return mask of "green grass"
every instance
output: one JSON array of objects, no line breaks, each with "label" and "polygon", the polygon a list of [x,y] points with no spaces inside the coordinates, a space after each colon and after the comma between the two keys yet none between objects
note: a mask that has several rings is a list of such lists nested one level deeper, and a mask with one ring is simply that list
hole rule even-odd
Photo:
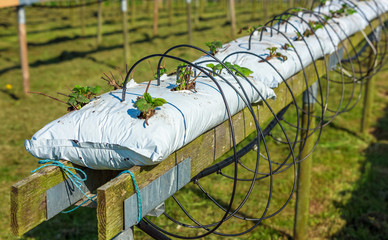
[{"label": "green grass", "polygon": [[[387,158],[388,138],[388,92],[387,73],[386,68],[378,75],[372,127],[368,137],[358,134],[361,115],[361,103],[350,112],[338,116],[334,122],[324,129],[320,142],[314,154],[309,227],[309,238],[322,239],[361,239],[368,238],[381,239],[387,236],[388,166]],[[95,7],[86,8],[87,23],[85,36],[81,36],[80,21],[73,15],[79,13],[79,9],[69,10],[56,10],[27,8],[27,28],[28,32],[31,91],[43,92],[56,96],[57,92],[66,92],[76,84],[103,86],[104,92],[109,89],[100,78],[103,72],[111,71],[114,66],[123,67],[121,16],[117,13],[120,5],[104,5],[103,43],[96,48],[96,19],[92,16],[96,11]],[[11,185],[29,175],[31,170],[37,167],[37,161],[24,150],[24,139],[28,139],[43,126],[66,113],[66,105],[38,95],[23,96],[22,88],[15,12],[10,9],[0,9],[0,22],[9,23],[9,28],[1,27],[0,37],[0,154],[0,216],[0,239],[16,239],[9,231],[9,190]],[[173,27],[168,25],[166,13],[161,11],[159,36],[152,38],[152,15],[142,9],[137,12],[137,21],[130,26],[131,55],[130,64],[151,53],[160,53],[177,44],[187,43],[186,26],[184,7],[175,12]],[[94,209],[79,209],[71,214],[60,214],[26,234],[22,239],[95,239],[97,235],[97,222]],[[216,40],[231,41],[229,25],[225,24],[225,12],[214,5],[206,9],[204,17],[195,28],[193,45],[205,48],[205,42]],[[252,232],[236,239],[287,239],[292,236],[295,196],[289,205],[275,217],[266,220]],[[176,195],[195,218],[201,219],[204,224],[222,218],[222,213],[208,201],[195,185],[190,184]],[[274,176],[273,199],[268,212],[274,212],[283,204],[292,189],[293,168]],[[255,183],[254,193],[240,212],[247,217],[258,217],[264,209],[268,195],[268,179]],[[213,175],[199,181],[223,205],[229,202],[232,181]],[[221,227],[220,231],[230,233],[239,232],[251,227],[253,223],[233,219]],[[250,4],[238,6],[237,18],[239,27],[249,24],[256,25],[264,21],[250,21]],[[167,230],[182,234],[198,234],[203,232],[190,231],[166,221],[165,216],[153,220]],[[268,138],[268,144],[272,159],[282,161],[287,148]],[[135,81],[144,81],[154,76],[146,62],[135,71]],[[171,198],[166,203],[167,212],[179,220],[191,223],[179,210]],[[239,183],[235,203],[240,203],[248,190],[249,184]],[[176,55],[192,60],[201,56],[191,51],[177,50]],[[254,168],[255,151],[241,159],[250,166]],[[229,167],[222,172],[229,175],[233,174],[233,168]],[[285,140],[278,128],[273,134]],[[239,177],[253,177],[248,173],[241,171]],[[295,123],[295,116],[287,114],[287,119]],[[287,133],[291,136],[295,135],[292,128],[286,128]],[[259,170],[269,171],[264,161]],[[13,90],[5,90],[5,84],[12,84]],[[148,238],[136,230],[140,240]],[[205,239],[220,239],[215,234]],[[177,63],[169,62],[170,70]],[[281,10],[272,6],[271,12]],[[151,64],[156,68],[156,61]]]}]

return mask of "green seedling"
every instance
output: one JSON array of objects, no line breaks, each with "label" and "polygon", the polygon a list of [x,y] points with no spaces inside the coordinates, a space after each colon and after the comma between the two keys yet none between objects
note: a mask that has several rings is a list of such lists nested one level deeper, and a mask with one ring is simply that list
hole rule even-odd
[{"label": "green seedling", "polygon": [[90,100],[98,94],[101,90],[102,89],[98,86],[94,87],[90,87],[88,86],[82,87],[78,85],[74,85],[76,86],[70,91],[72,92],[68,95],[63,93],[57,93],[59,94],[68,97],[68,99],[66,102],[59,99],[43,93],[39,92],[28,92],[30,93],[42,95],[65,104],[69,107],[67,109],[70,113],[70,111],[77,110],[81,109],[83,106],[90,102]]},{"label": "green seedling", "polygon": [[[163,66],[160,66],[159,71],[159,76],[162,76],[163,74],[167,74],[168,70]],[[154,75],[154,78],[157,79],[158,75],[157,71]]]},{"label": "green seedling", "polygon": [[155,114],[155,109],[157,108],[168,102],[165,99],[161,98],[152,98],[150,94],[149,95],[148,90],[150,86],[151,80],[150,80],[147,85],[145,92],[143,96],[139,96],[134,104],[134,106],[140,111],[140,115],[137,117],[141,119],[145,119],[146,126],[147,125],[149,125],[147,120]]},{"label": "green seedling", "polygon": [[292,46],[288,43],[286,43],[280,47],[284,50],[288,50],[292,49]]},{"label": "green seedling", "polygon": [[351,7],[347,4],[346,3],[341,5],[343,6],[339,9],[335,11],[331,10],[329,12],[331,13],[332,17],[337,18],[345,16],[348,16],[353,14],[357,12],[356,10]]},{"label": "green seedling", "polygon": [[[224,65],[234,73],[234,74],[247,77],[251,74],[254,72],[245,67],[242,67],[236,64],[232,64],[229,62],[225,62]],[[224,66],[220,64],[215,65],[213,64],[207,64],[206,66],[212,69],[212,72],[210,72],[211,75],[213,71],[215,73],[221,74],[222,69],[224,69]]]},{"label": "green seedling", "polygon": [[258,32],[260,32],[264,30],[264,28],[258,29],[259,28],[263,26],[264,25],[252,26],[249,25],[241,28],[240,27],[240,31],[239,29],[238,34],[241,34],[244,30],[250,34],[256,30],[256,28]]},{"label": "green seedling", "polygon": [[223,45],[221,41],[215,41],[211,42],[206,42],[205,44],[208,48],[209,46],[209,51],[211,55],[215,55],[218,51],[218,49],[222,47],[222,45]]},{"label": "green seedling", "polygon": [[110,74],[111,76],[107,75],[109,74],[103,73],[104,76],[100,78],[104,80],[105,80],[109,86],[111,86],[115,89],[113,90],[121,89],[123,88],[124,80],[125,82],[124,77],[121,72],[119,68],[116,68],[117,72],[119,73],[121,77],[121,81],[116,80],[116,78],[111,71]]},{"label": "green seedling", "polygon": [[67,96],[69,96],[69,98],[67,102],[70,106],[68,109],[69,111],[81,109],[83,106],[90,102],[90,98],[91,99],[97,95],[101,90],[102,89],[98,86],[94,87],[90,87],[88,86],[82,87],[78,85],[74,85],[76,86],[71,90],[73,92]]},{"label": "green seedling", "polygon": [[146,126],[147,125],[149,125],[147,120],[155,114],[155,108],[159,107],[168,102],[165,99],[161,98],[152,98],[150,94],[146,92],[142,96],[138,97],[134,105],[137,109],[142,113],[137,117],[141,119],[145,119]]},{"label": "green seedling", "polygon": [[311,21],[308,22],[309,28],[305,30],[303,34],[301,34],[298,32],[296,32],[297,37],[296,41],[302,40],[302,36],[305,37],[309,37],[315,34],[315,33],[318,29],[322,29],[323,28],[323,24],[319,22]]},{"label": "green seedling", "polygon": [[196,82],[195,82],[198,76],[192,80],[191,79],[191,78],[193,75],[192,67],[187,65],[184,63],[183,63],[178,66],[177,73],[176,87],[170,90],[173,90],[171,91],[188,90],[193,90],[195,91]]},{"label": "green seedling", "polygon": [[270,47],[272,48],[267,48],[268,51],[269,49],[269,54],[265,59],[265,60],[263,59],[258,62],[265,62],[271,60],[273,58],[277,58],[282,61],[284,62],[285,61],[288,59],[287,56],[285,56],[282,54],[278,52],[277,51],[277,47]]},{"label": "green seedling", "polygon": [[215,73],[221,74],[220,73],[223,68],[224,67],[220,64],[215,65],[211,63],[206,65],[206,66],[212,69],[212,72],[210,72],[209,71],[210,75],[215,75]]}]

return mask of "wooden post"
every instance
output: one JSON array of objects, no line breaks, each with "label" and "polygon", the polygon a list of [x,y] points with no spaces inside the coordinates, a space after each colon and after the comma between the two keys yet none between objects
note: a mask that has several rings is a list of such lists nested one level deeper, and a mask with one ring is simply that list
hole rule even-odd
[{"label": "wooden post", "polygon": [[194,0],[194,10],[195,8],[194,15],[194,25],[197,26],[198,26],[199,22],[199,0]]},{"label": "wooden post", "polygon": [[229,10],[230,14],[231,28],[231,35],[232,39],[235,39],[236,33],[237,32],[236,27],[235,9],[235,1],[233,0],[229,0]]},{"label": "wooden post", "polygon": [[158,5],[158,0],[154,0],[154,6],[153,27],[153,35],[154,37],[158,35],[158,7],[159,3]]},{"label": "wooden post", "polygon": [[263,5],[263,13],[264,21],[262,22],[267,22],[268,20],[268,5],[267,0],[262,0],[263,2],[262,1]]},{"label": "wooden post", "polygon": [[294,7],[295,3],[294,4],[294,0],[289,0],[289,8],[290,8]]},{"label": "wooden post", "polygon": [[24,6],[19,6],[18,9],[18,27],[19,41],[20,57],[22,73],[23,83],[23,92],[27,95],[30,90],[29,75],[29,71],[28,56],[26,35],[25,16],[25,11]]},{"label": "wooden post", "polygon": [[200,17],[201,18],[203,19],[204,17],[204,13],[207,6],[207,0],[200,0],[199,5],[200,3],[199,7],[199,11]]},{"label": "wooden post", "polygon": [[121,6],[123,21],[123,32],[124,56],[124,65],[129,64],[129,53],[130,55],[129,42],[128,32],[127,21],[127,0],[121,0]]},{"label": "wooden post", "polygon": [[186,0],[187,4],[187,15],[188,31],[188,38],[189,44],[192,44],[192,25],[191,20],[192,22],[191,17],[191,0]]},{"label": "wooden post", "polygon": [[255,20],[256,18],[257,4],[257,0],[252,0],[252,13],[251,20]]},{"label": "wooden post", "polygon": [[102,28],[101,30],[102,26],[102,0],[99,0],[98,4],[97,21],[97,46],[100,46],[102,39]]},{"label": "wooden post", "polygon": [[362,135],[363,135],[367,134],[370,124],[370,118],[372,114],[372,105],[374,97],[374,93],[373,91],[375,87],[375,78],[374,76],[368,79],[367,80],[365,86],[365,92],[363,106],[363,112],[361,124],[361,131]]},{"label": "wooden post", "polygon": [[84,3],[85,5],[85,0],[82,0],[81,3],[80,13],[81,27],[81,35],[84,36],[85,36],[85,21],[84,16],[85,12],[85,8]]},{"label": "wooden post", "polygon": [[172,4],[172,0],[167,0],[168,14],[168,25],[170,25],[170,27],[173,23],[173,11]]},{"label": "wooden post", "polygon": [[315,101],[317,94],[317,81],[309,88],[309,95],[306,90],[303,94],[303,103],[302,124],[301,139],[307,138],[306,136],[310,135],[307,139],[300,143],[301,148],[300,159],[304,159],[298,166],[296,200],[295,212],[294,233],[294,240],[302,240],[307,239],[306,233],[308,217],[309,213],[309,205],[310,185],[312,161],[312,154],[308,155],[313,147],[314,143],[315,143],[313,135],[311,133],[315,127],[315,118],[310,116],[314,114],[315,108],[314,110]]}]

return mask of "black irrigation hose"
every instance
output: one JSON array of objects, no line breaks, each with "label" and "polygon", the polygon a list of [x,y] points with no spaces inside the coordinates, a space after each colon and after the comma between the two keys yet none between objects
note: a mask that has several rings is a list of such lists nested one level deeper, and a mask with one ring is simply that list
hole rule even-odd
[{"label": "black irrigation hose", "polygon": [[[364,46],[359,50],[353,44],[343,28],[336,21],[325,21],[325,15],[320,12],[321,7],[318,7],[318,12],[300,8],[289,9],[282,14],[275,17],[263,26],[252,32],[249,38],[247,51],[234,52],[226,56],[221,60],[202,49],[189,45],[178,45],[169,49],[162,54],[152,54],[137,61],[126,74],[121,101],[125,101],[126,85],[130,75],[139,64],[151,58],[159,58],[157,69],[157,81],[159,86],[161,64],[164,59],[182,62],[194,70],[194,77],[205,77],[215,84],[224,102],[234,154],[203,170],[191,179],[216,210],[220,211],[222,217],[209,223],[203,224],[201,220],[190,214],[190,208],[185,207],[175,195],[171,196],[189,223],[179,221],[167,213],[163,213],[166,219],[177,225],[190,229],[203,231],[199,235],[191,236],[185,236],[170,232],[156,225],[149,219],[144,217],[139,226],[148,233],[158,237],[168,239],[166,235],[177,238],[188,239],[201,238],[213,233],[222,236],[236,237],[247,233],[257,227],[263,220],[274,216],[284,209],[290,201],[295,191],[296,184],[297,164],[307,158],[315,149],[319,141],[323,127],[328,125],[335,117],[344,112],[349,111],[358,103],[361,97],[363,83],[369,79],[382,67],[385,62],[388,44],[385,23],[379,13],[372,8],[379,17],[380,31],[375,31],[368,20],[368,25],[372,32],[368,35]],[[270,61],[251,50],[252,39],[255,32],[259,33],[259,42],[264,41],[263,37],[266,30],[265,40],[270,40],[274,35],[283,37],[283,44],[287,43],[294,48],[294,52],[299,62],[304,79],[308,107],[307,111],[300,107],[288,82]],[[276,113],[254,84],[234,67],[228,68],[225,63],[233,55],[257,58],[258,64],[267,64],[282,80],[292,100],[285,108]],[[220,82],[226,83],[238,96],[247,108],[252,118],[256,130],[254,139],[237,151],[236,135],[228,102],[225,97]],[[315,33],[311,36],[318,44],[323,57],[324,73],[319,72],[312,49],[307,40],[295,25],[287,19],[281,19],[287,15],[298,21],[312,31],[314,30],[302,16],[308,16],[324,26],[322,30],[328,35],[331,46],[334,48],[335,68],[331,69],[321,41]],[[293,185],[287,198],[282,205],[275,210],[269,211],[272,201],[274,177],[288,170],[292,166],[294,170],[293,176]],[[200,184],[200,180],[211,175],[232,180],[232,187],[228,203],[223,203],[216,199],[205,187]],[[294,39],[279,30],[282,25],[300,34],[308,55],[311,59],[313,79],[317,82],[319,96],[314,96],[308,87],[311,76],[307,74],[305,67],[298,51],[294,45]],[[267,196],[263,209],[257,209],[255,216],[246,217],[239,212],[251,198],[254,185],[259,181],[266,179],[269,183]],[[260,98],[273,117],[270,123],[262,130],[249,97],[243,83],[247,84]],[[242,221],[251,221],[253,225],[236,233],[225,233],[219,230],[223,223],[233,218]],[[170,54],[173,50],[187,48],[206,55],[203,61],[194,63]],[[274,160],[270,153],[271,148],[266,141],[269,136],[279,143],[285,144],[289,153],[281,160]],[[341,96],[337,106],[329,106],[330,93],[331,87],[337,85],[341,87]],[[307,157],[301,158],[301,154],[308,138],[318,131],[317,138],[312,148],[308,152]],[[248,166],[241,157],[252,151],[257,146],[255,167]],[[202,66],[207,63],[214,63],[222,65],[226,71],[215,72],[211,69]],[[300,112],[307,116],[307,126],[300,126],[299,117]],[[320,109],[318,113],[310,113],[311,98]],[[340,1],[355,7],[366,21],[366,14],[355,5],[347,0]],[[288,112],[296,112],[296,124],[286,118]],[[249,187],[244,194],[237,186],[238,183],[248,183]],[[337,38],[344,47],[341,54],[331,34]],[[234,166],[232,177],[222,171],[229,166]],[[274,132],[279,128],[285,140],[275,137]],[[340,76],[341,81],[331,78],[331,72]],[[248,173],[249,177],[239,177],[240,172]],[[316,128],[309,125],[312,121],[318,121]],[[299,135],[302,130],[307,132],[303,138]],[[300,147],[299,153],[294,152],[298,143]],[[262,171],[263,161],[268,170]],[[372,60],[368,60],[364,55],[366,52]],[[240,198],[239,203],[236,195],[239,190]],[[378,10],[378,3],[373,0],[374,4]],[[358,83],[360,85],[359,94],[357,88]],[[225,75],[233,77],[233,81]],[[312,7],[316,4],[314,0]]]}]

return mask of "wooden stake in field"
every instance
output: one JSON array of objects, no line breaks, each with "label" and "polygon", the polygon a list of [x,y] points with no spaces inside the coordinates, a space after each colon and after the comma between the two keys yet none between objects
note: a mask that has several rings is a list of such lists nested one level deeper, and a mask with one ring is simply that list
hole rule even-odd
[{"label": "wooden stake in field", "polygon": [[85,36],[85,21],[84,16],[85,18],[84,14],[85,16],[85,8],[84,3],[85,5],[85,0],[82,0],[81,3],[80,13],[81,23],[81,35],[84,36]]},{"label": "wooden stake in field", "polygon": [[22,71],[23,85],[23,91],[26,95],[30,91],[29,74],[28,56],[27,49],[26,31],[25,20],[25,11],[24,6],[19,6],[18,9],[18,30],[19,40],[20,58]]},{"label": "wooden stake in field", "polygon": [[305,91],[303,94],[303,101],[302,124],[301,136],[302,142],[300,143],[301,147],[300,160],[304,160],[298,163],[297,181],[296,202],[295,211],[294,234],[294,240],[303,240],[307,239],[306,233],[308,224],[309,206],[310,186],[312,162],[312,155],[310,152],[313,148],[315,142],[313,133],[315,126],[315,118],[313,117],[315,110],[315,104],[317,95],[318,83],[316,82],[309,87],[309,91]]},{"label": "wooden stake in field", "polygon": [[154,37],[158,35],[158,16],[159,6],[159,2],[158,0],[154,0],[154,8],[153,25],[153,35]]},{"label": "wooden stake in field", "polygon": [[189,44],[192,44],[192,24],[191,20],[192,22],[191,15],[191,0],[186,0],[187,4],[187,14],[188,30],[188,38]]},{"label": "wooden stake in field", "polygon": [[127,0],[121,0],[121,5],[123,20],[123,37],[124,43],[123,41],[124,47],[124,65],[128,64],[130,59],[129,58],[130,51],[129,46],[128,28],[127,25]]},{"label": "wooden stake in field", "polygon": [[167,0],[168,14],[168,24],[171,26],[173,22],[173,11],[172,4],[172,0]]},{"label": "wooden stake in field", "polygon": [[235,39],[236,31],[237,33],[236,26],[235,9],[235,1],[233,0],[229,0],[229,11],[230,15],[231,29],[231,35],[232,39]]},{"label": "wooden stake in field", "polygon": [[98,47],[101,43],[102,39],[102,29],[101,31],[102,25],[102,0],[99,0],[98,3],[97,21],[97,45]]}]

